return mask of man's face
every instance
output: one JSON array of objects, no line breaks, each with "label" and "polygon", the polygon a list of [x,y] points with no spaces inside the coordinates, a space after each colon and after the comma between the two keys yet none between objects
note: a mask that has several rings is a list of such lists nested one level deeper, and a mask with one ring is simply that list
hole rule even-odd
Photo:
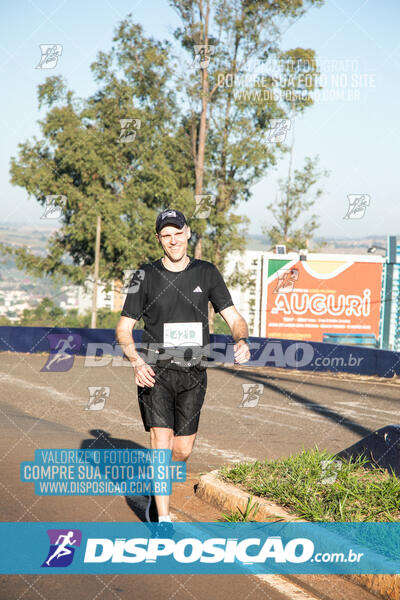
[{"label": "man's face", "polygon": [[161,244],[165,254],[173,262],[181,260],[183,256],[185,256],[187,252],[188,239],[190,238],[190,228],[186,225],[181,229],[179,229],[173,225],[167,225],[161,229],[157,236],[158,239]]}]

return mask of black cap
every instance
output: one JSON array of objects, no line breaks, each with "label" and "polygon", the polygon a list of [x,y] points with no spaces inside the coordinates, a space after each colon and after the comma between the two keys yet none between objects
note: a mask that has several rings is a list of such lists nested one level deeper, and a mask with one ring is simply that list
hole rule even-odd
[{"label": "black cap", "polygon": [[156,232],[159,233],[162,228],[167,225],[174,225],[181,229],[182,229],[184,225],[187,225],[187,222],[183,214],[179,211],[171,209],[166,209],[159,214],[156,221]]}]

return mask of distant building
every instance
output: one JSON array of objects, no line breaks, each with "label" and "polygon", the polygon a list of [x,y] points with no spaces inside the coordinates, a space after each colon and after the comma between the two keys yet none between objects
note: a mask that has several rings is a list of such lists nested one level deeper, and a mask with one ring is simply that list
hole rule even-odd
[{"label": "distant building", "polygon": [[61,309],[66,310],[79,309],[79,286],[71,285],[66,285],[61,288],[62,293],[66,299],[61,301],[59,305]]},{"label": "distant building", "polygon": [[239,272],[250,274],[254,280],[254,284],[247,286],[238,285],[234,286],[228,285],[235,306],[248,324],[249,328],[249,334],[253,336],[257,336],[260,325],[260,317],[256,310],[257,300],[260,296],[260,290],[261,280],[260,276],[261,268],[261,263],[263,252],[258,250],[247,250],[242,253],[238,251],[231,252],[227,257],[223,274],[225,280],[236,275]]},{"label": "distant building", "polygon": [[[76,285],[68,285],[63,287],[62,291],[66,299],[60,302],[59,306],[64,310],[68,310],[77,309],[79,316],[91,311],[92,307],[93,282],[88,280],[85,285],[80,286]],[[97,309],[106,309],[115,312],[121,311],[125,298],[125,294],[123,290],[123,285],[119,280],[115,280],[109,285],[110,289],[106,291],[106,284],[100,282],[97,287]]]},{"label": "distant building", "polygon": [[25,309],[32,309],[37,303],[30,297],[27,294],[24,290],[18,290],[8,289],[6,290],[0,290],[0,316],[5,316],[12,321],[19,319]]}]

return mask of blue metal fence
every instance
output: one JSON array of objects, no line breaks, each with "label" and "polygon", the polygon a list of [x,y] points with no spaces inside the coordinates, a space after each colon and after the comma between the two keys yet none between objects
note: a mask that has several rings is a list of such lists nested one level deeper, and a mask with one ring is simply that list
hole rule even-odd
[{"label": "blue metal fence", "polygon": [[[365,347],[319,342],[302,342],[294,340],[269,339],[258,337],[252,337],[251,359],[246,366],[271,366],[308,371],[327,372],[345,372],[363,375],[374,375],[387,378],[400,374],[400,353]],[[94,329],[4,326],[0,328],[0,351],[7,351],[25,353],[57,353],[56,342],[72,340],[67,351],[70,355],[99,356],[106,354],[121,356],[121,348],[117,346],[114,329]],[[232,364],[233,360],[233,340],[231,336],[216,334],[210,334],[210,341],[213,346],[211,361]],[[134,330],[134,343],[140,343],[142,335],[142,330]]]}]

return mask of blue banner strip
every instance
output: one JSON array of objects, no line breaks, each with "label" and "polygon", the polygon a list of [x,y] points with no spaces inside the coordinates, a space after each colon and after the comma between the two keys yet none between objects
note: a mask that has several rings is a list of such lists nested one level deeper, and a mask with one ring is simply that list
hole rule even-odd
[{"label": "blue banner strip", "polygon": [[[338,344],[257,337],[249,337],[252,343],[251,358],[246,366],[268,366],[319,372],[345,372],[364,375],[374,375],[389,378],[400,374],[400,353],[378,349]],[[115,339],[115,331],[110,329],[67,328],[0,326],[0,351],[25,352],[49,352],[48,360],[43,363],[42,372],[72,369],[74,356],[96,357],[100,360],[90,365],[94,368],[107,365],[120,366],[118,359],[122,357],[122,352]],[[227,335],[210,334],[210,342],[215,348],[211,362],[233,363],[233,338]],[[141,343],[143,330],[133,330],[134,343]],[[64,348],[63,361],[56,353]],[[110,357],[101,359],[105,355]]]},{"label": "blue banner strip", "polygon": [[400,569],[400,523],[174,523],[170,524],[121,522],[37,523],[23,522],[13,523],[5,522],[0,524],[0,574],[9,574],[211,574],[398,574]]}]

